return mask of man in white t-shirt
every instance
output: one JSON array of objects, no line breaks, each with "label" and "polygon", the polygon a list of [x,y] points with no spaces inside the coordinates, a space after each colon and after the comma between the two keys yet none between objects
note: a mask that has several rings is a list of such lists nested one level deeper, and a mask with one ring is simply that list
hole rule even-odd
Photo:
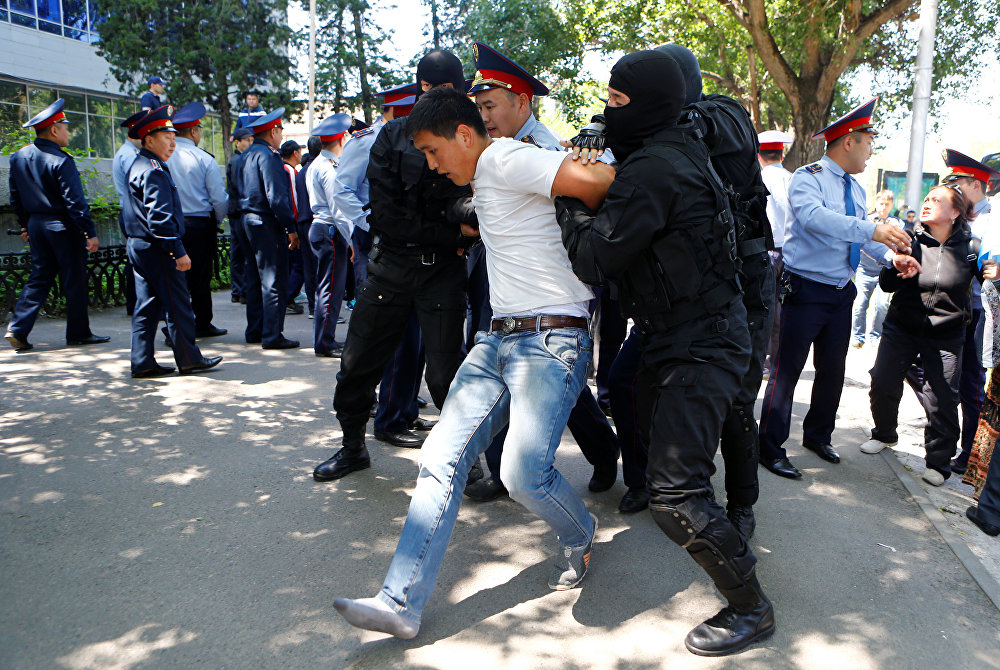
[{"label": "man in white t-shirt", "polygon": [[422,612],[432,592],[456,520],[469,470],[499,431],[509,424],[500,474],[512,497],[550,524],[564,550],[548,581],[550,588],[561,591],[578,585],[587,571],[597,523],[578,495],[554,467],[554,455],[570,412],[579,396],[593,352],[587,319],[592,290],[575,276],[562,241],[552,198],[560,194],[579,198],[591,207],[599,207],[614,176],[614,169],[604,164],[584,166],[565,153],[550,152],[512,139],[491,140],[475,104],[460,92],[444,87],[425,92],[407,119],[406,132],[425,155],[430,167],[460,185],[472,183],[481,239],[486,248],[493,320],[490,332],[481,332],[453,381],[439,421],[422,446],[420,471],[397,549],[379,595],[361,600],[335,599],[334,606],[352,625],[409,639],[418,633]]}]

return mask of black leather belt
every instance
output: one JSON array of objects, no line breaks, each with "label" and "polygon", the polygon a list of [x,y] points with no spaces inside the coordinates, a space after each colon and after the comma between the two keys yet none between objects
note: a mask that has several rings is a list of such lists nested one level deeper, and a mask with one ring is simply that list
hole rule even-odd
[{"label": "black leather belt", "polygon": [[589,328],[587,318],[558,315],[541,315],[517,318],[508,316],[503,319],[493,319],[491,327],[492,331],[508,334],[516,332],[538,331],[564,327],[585,329]]}]

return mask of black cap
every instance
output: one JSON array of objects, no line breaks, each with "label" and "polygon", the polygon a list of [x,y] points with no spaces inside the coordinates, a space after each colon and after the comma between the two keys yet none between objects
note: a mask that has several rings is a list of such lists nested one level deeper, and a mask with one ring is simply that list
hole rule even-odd
[{"label": "black cap", "polygon": [[243,127],[236,129],[233,133],[233,141],[239,140],[253,136],[254,134],[251,128],[247,127]]},{"label": "black cap", "polygon": [[303,149],[303,147],[293,140],[288,140],[281,144],[280,149],[280,154],[282,158],[290,157],[295,151]]}]

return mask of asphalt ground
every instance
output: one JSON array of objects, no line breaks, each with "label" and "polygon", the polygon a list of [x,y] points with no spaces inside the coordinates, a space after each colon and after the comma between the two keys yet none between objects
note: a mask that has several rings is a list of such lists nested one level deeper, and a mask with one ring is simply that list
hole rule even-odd
[{"label": "asphalt ground", "polygon": [[[33,353],[0,353],[0,668],[476,668],[630,669],[682,668],[1000,668],[1000,613],[900,479],[889,459],[857,452],[869,425],[865,352],[852,352],[835,443],[844,460],[830,466],[798,445],[812,377],[807,369],[797,390],[789,457],[805,474],[803,481],[787,481],[762,470],[757,533],[753,539],[760,579],[775,604],[778,629],[772,638],[735,657],[708,659],[693,656],[682,646],[685,632],[723,606],[707,577],[644,513],[628,517],[616,511],[624,486],[596,495],[586,490],[591,470],[568,433],[557,455],[558,466],[601,520],[590,571],[581,589],[554,593],[545,586],[550,563],[559,548],[545,525],[512,501],[464,505],[419,636],[407,642],[351,628],[331,607],[334,596],[363,597],[377,593],[395,547],[415,480],[419,451],[396,448],[368,438],[374,467],[335,483],[314,483],[310,470],[334,452],[339,434],[330,404],[339,362],[315,357],[310,348],[270,352],[242,343],[242,309],[216,294],[216,324],[230,329],[227,336],[202,341],[204,352],[226,356],[218,370],[198,376],[133,381],[128,374],[129,321],[120,308],[91,314],[94,332],[113,336],[108,346],[64,347],[64,321],[41,319],[31,336]],[[289,315],[285,334],[310,343],[312,321]]]}]

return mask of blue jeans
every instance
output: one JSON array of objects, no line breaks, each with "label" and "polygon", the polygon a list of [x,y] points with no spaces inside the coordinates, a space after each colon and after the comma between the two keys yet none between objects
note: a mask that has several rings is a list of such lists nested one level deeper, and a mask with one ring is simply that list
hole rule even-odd
[{"label": "blue jeans", "polygon": [[879,289],[879,274],[870,274],[859,266],[855,279],[858,294],[853,307],[852,339],[856,342],[864,343],[866,339],[867,314],[870,301],[875,300],[875,315],[869,335],[873,339],[880,338],[882,327],[889,305],[889,296]]},{"label": "blue jeans", "polygon": [[587,330],[568,328],[512,333],[478,332],[475,345],[459,368],[438,421],[422,446],[420,471],[401,536],[379,598],[397,612],[418,624],[433,588],[455,524],[469,470],[499,431],[509,424],[500,477],[512,497],[551,525],[562,545],[577,547],[588,543],[595,530],[583,500],[554,467],[554,456],[570,413],[585,382],[593,344]]}]

